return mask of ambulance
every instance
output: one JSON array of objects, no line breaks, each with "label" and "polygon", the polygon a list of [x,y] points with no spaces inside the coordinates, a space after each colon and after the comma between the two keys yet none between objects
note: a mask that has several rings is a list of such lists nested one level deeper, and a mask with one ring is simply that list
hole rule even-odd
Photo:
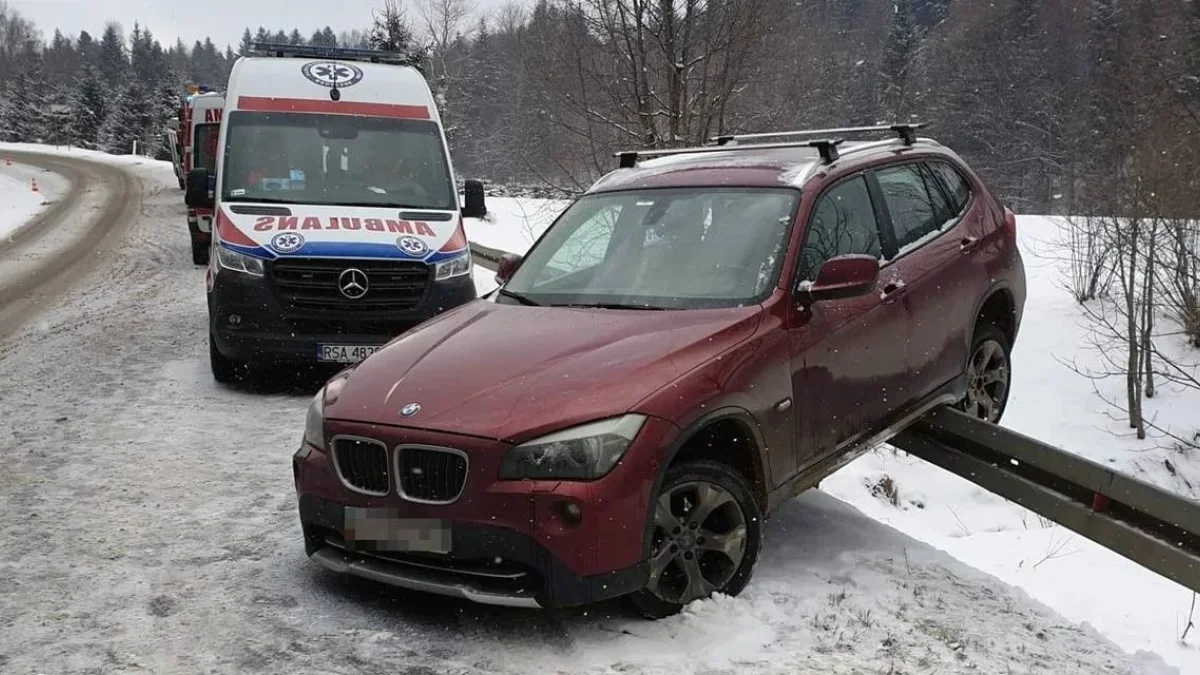
[{"label": "ambulance", "polygon": [[[219,92],[204,91],[187,96],[184,111],[184,119],[181,125],[182,134],[181,163],[183,175],[188,176],[195,168],[203,168],[211,175],[215,172],[220,128],[224,105],[224,96]],[[193,264],[204,265],[208,263],[212,228],[212,207],[195,207],[188,205],[187,218]]]},{"label": "ambulance", "polygon": [[260,45],[234,64],[227,86],[213,181],[210,168],[199,165],[189,174],[185,201],[194,208],[213,208],[214,226],[207,280],[211,371],[218,382],[231,382],[254,366],[358,362],[415,325],[476,298],[471,256],[461,219],[485,214],[482,184],[469,180],[461,201],[439,113],[424,76],[398,55],[372,51],[298,46]]}]

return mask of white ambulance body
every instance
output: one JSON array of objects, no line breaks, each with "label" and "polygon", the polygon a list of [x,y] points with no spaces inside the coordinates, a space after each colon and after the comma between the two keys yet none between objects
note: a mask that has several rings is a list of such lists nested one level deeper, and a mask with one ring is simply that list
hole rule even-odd
[{"label": "white ambulance body", "polygon": [[[222,94],[215,92],[191,94],[187,103],[182,165],[185,178],[194,168],[203,168],[215,174],[217,162],[219,135],[225,100]],[[200,265],[207,264],[211,245],[212,219],[213,213],[211,208],[188,206],[187,221],[190,239],[193,263]]]},{"label": "white ambulance body", "polygon": [[188,204],[215,203],[212,253],[209,270],[210,353],[215,378],[231,380],[241,366],[265,361],[356,362],[417,323],[476,298],[471,260],[461,218],[484,212],[481,186],[473,180],[467,187],[473,203],[462,209],[438,110],[423,76],[411,66],[382,62],[390,56],[379,52],[271,46],[271,54],[242,57],[234,66],[225,93],[224,117],[220,130],[215,186],[206,198],[199,174],[188,185]]}]

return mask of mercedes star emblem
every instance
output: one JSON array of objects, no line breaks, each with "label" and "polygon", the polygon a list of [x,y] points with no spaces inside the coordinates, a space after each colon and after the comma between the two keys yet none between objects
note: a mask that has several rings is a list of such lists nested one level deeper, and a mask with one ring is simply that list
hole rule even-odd
[{"label": "mercedes star emblem", "polygon": [[368,288],[368,279],[366,274],[361,270],[354,268],[350,268],[343,271],[338,278],[338,287],[342,295],[350,299],[359,299],[366,295]]},{"label": "mercedes star emblem", "polygon": [[400,413],[402,417],[411,417],[416,415],[421,409],[421,405],[415,402],[407,404],[401,408]]}]

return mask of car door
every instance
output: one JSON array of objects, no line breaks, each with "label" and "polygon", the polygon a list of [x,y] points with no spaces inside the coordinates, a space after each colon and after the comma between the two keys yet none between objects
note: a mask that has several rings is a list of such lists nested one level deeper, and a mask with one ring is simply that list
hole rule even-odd
[{"label": "car door", "polygon": [[975,303],[982,293],[980,286],[986,287],[986,271],[972,259],[983,231],[979,216],[971,216],[958,185],[955,193],[949,192],[939,174],[943,169],[924,160],[877,168],[872,174],[887,209],[888,220],[898,251],[884,269],[883,283],[903,287],[902,301],[911,319],[908,355],[909,380],[908,403],[920,401],[962,372],[974,319]]},{"label": "car door", "polygon": [[[866,437],[882,420],[897,399],[905,397],[906,341],[907,320],[903,303],[890,302],[881,290],[860,297],[818,302],[806,307],[794,302],[789,327],[789,348],[797,406],[797,460],[800,468]],[[805,230],[797,277],[800,284],[814,280],[821,264],[832,257],[849,254],[864,254],[883,259],[889,246],[881,235],[879,214],[882,206],[873,200],[866,177],[860,173],[836,183],[821,194],[815,202]]]}]

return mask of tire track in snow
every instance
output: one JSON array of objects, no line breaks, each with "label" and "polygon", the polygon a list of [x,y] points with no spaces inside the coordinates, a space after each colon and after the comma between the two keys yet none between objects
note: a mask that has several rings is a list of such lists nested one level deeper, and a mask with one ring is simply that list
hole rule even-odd
[{"label": "tire track in snow", "polygon": [[26,320],[67,290],[80,278],[103,260],[119,245],[121,236],[134,221],[141,195],[140,185],[133,177],[114,167],[96,162],[25,153],[10,153],[15,162],[44,168],[67,178],[69,187],[65,195],[36,217],[0,246],[0,339],[11,333]]}]

